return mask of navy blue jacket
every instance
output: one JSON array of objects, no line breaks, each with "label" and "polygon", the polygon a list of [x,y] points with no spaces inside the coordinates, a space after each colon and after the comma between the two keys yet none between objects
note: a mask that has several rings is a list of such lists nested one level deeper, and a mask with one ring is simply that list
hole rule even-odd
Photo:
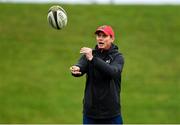
[{"label": "navy blue jacket", "polygon": [[76,66],[79,66],[82,73],[81,75],[75,75],[73,76],[77,77],[81,76],[86,73],[86,84],[84,93],[83,106],[83,112],[86,116],[97,119],[109,118],[114,117],[121,114],[120,96],[121,86],[121,73],[123,68],[124,60],[122,54],[118,52],[118,48],[116,45],[112,44],[111,48],[107,51],[105,51],[101,52],[96,46],[94,50],[93,51],[93,59],[89,62],[84,55],[80,58]]}]

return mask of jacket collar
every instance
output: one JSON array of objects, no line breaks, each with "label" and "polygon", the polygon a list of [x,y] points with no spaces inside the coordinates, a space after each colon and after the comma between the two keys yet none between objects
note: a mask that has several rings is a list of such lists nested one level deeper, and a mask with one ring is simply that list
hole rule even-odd
[{"label": "jacket collar", "polygon": [[99,53],[106,54],[110,54],[118,52],[118,47],[116,45],[112,44],[110,48],[108,50],[104,50],[98,49],[98,45],[95,46],[95,51]]}]

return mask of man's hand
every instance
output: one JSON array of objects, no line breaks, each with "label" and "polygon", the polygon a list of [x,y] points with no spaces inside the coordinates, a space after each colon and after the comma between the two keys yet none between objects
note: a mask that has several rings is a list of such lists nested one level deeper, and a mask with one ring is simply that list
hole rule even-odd
[{"label": "man's hand", "polygon": [[77,66],[71,66],[70,69],[71,73],[75,75],[81,75],[83,73],[80,72],[80,68]]},{"label": "man's hand", "polygon": [[91,61],[93,59],[92,50],[93,49],[86,47],[84,47],[80,49],[80,53],[85,54],[85,55],[87,59],[87,60]]}]

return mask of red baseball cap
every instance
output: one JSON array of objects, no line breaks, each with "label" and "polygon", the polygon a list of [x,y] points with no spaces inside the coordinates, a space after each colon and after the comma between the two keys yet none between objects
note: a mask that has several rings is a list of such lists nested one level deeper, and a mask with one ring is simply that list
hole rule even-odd
[{"label": "red baseball cap", "polygon": [[114,38],[114,32],[111,26],[105,25],[101,26],[100,26],[96,29],[95,34],[99,33],[97,32],[102,32],[106,34],[107,35],[113,36],[111,37]]}]

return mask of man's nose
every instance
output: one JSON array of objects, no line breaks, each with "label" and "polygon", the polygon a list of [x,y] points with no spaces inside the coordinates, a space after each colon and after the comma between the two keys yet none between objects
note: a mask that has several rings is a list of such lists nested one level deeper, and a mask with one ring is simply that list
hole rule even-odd
[{"label": "man's nose", "polygon": [[97,39],[99,40],[97,41],[103,41],[103,38],[101,37]]}]

